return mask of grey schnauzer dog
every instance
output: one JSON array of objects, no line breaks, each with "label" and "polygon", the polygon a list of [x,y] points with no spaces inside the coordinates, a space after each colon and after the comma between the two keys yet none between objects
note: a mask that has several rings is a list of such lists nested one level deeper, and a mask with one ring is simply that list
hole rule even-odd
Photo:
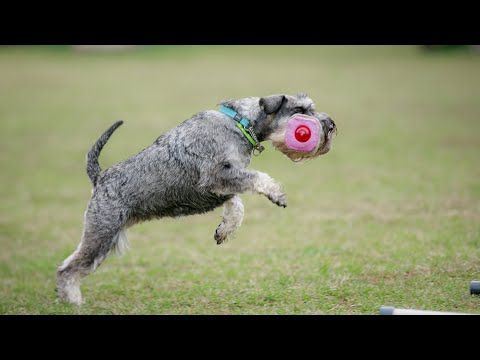
[{"label": "grey schnauzer dog", "polygon": [[[294,161],[312,159],[329,151],[337,128],[332,120],[326,113],[317,113],[313,101],[303,93],[295,96],[285,95],[275,95],[264,97],[251,97],[222,101],[222,105],[232,110],[236,115],[232,117],[215,110],[199,112],[159,137],[155,142],[136,155],[102,172],[98,160],[100,153],[110,136],[123,122],[119,121],[110,127],[97,141],[87,155],[87,173],[93,184],[92,195],[84,216],[83,238],[74,252],[64,260],[57,270],[57,293],[60,299],[77,305],[83,303],[80,288],[80,278],[94,272],[111,252],[123,253],[128,247],[125,229],[139,222],[166,217],[174,217],[205,213],[223,205],[223,220],[216,230],[214,236],[217,244],[223,243],[241,224],[245,212],[239,194],[249,191],[264,195],[277,206],[287,207],[286,197],[279,184],[267,174],[247,169],[253,154],[263,151],[262,141],[271,140],[274,147]],[[287,121],[294,114],[304,114],[315,118],[319,122],[320,138],[318,146],[308,154],[291,151],[284,143]],[[238,124],[244,117],[248,125],[244,128]]]}]

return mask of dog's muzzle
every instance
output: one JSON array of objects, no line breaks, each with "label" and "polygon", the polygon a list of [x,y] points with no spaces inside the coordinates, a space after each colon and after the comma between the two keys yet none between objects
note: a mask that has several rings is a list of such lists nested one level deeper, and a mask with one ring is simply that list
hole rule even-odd
[{"label": "dog's muzzle", "polygon": [[315,113],[315,117],[302,114],[293,114],[287,121],[284,130],[277,133],[273,133],[270,138],[274,147],[293,161],[298,162],[309,159],[313,159],[330,151],[333,139],[337,132],[337,128],[333,120],[325,113]]},{"label": "dog's muzzle", "polygon": [[[301,114],[295,114],[287,121],[287,128],[285,134],[285,143],[289,149],[299,152],[309,153],[320,146],[320,142],[326,143],[329,136],[332,132],[336,131],[336,126],[333,120],[328,117],[320,120],[310,116]],[[322,126],[322,131],[320,131],[320,126]],[[322,134],[324,138],[321,137]]]},{"label": "dog's muzzle", "polygon": [[326,118],[326,119],[321,120],[321,123],[325,134],[330,134],[328,133],[336,132],[336,125],[334,121],[330,118]]}]

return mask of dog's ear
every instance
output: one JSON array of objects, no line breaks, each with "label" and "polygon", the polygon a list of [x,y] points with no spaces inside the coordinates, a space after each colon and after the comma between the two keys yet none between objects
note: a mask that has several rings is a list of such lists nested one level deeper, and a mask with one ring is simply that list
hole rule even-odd
[{"label": "dog's ear", "polygon": [[287,98],[283,95],[270,95],[272,96],[264,97],[260,98],[259,103],[260,108],[268,115],[278,111],[286,99]]}]

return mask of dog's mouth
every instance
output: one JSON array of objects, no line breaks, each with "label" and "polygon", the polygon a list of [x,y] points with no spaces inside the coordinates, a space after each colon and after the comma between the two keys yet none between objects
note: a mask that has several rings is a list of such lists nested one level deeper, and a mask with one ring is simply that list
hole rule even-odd
[{"label": "dog's mouth", "polygon": [[[321,155],[328,153],[331,149],[333,140],[337,134],[337,127],[334,121],[325,113],[315,113],[315,116],[308,116],[314,124],[311,128],[313,134],[315,133],[317,139],[315,144],[309,148],[299,143],[295,144],[295,140],[292,134],[297,134],[292,129],[292,121],[285,121],[285,125],[280,131],[273,134],[270,138],[274,147],[279,150],[291,160],[295,162],[300,162],[313,159]],[[298,125],[296,123],[293,129],[295,129]],[[302,139],[297,137],[297,140],[301,141]]]}]

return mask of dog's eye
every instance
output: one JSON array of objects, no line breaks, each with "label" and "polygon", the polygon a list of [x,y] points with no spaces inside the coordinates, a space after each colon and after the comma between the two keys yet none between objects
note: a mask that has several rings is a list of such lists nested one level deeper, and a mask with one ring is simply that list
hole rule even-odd
[{"label": "dog's eye", "polygon": [[294,110],[294,113],[303,113],[304,111],[304,109],[300,107],[296,107]]}]

